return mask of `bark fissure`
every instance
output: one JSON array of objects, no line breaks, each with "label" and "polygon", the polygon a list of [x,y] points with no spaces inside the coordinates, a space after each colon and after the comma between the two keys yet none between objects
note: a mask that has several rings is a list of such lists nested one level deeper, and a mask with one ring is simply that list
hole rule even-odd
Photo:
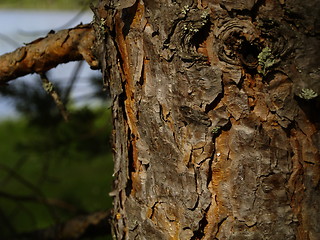
[{"label": "bark fissure", "polygon": [[[219,223],[218,221],[217,228],[217,232],[215,233],[216,237],[219,233],[219,232],[221,229],[222,224],[229,218],[227,217],[223,218]],[[218,239],[220,238],[216,238],[214,239]]]},{"label": "bark fissure", "polygon": [[199,222],[198,229],[195,231],[193,231],[193,236],[189,239],[192,240],[199,240],[205,237],[205,229],[208,223],[207,218],[207,214],[210,208],[211,204],[207,207],[208,208],[202,211],[203,216],[201,220]]}]

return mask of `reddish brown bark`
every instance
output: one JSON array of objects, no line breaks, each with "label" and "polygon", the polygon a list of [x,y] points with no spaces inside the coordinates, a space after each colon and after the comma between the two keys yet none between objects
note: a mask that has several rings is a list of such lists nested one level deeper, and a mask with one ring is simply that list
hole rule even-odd
[{"label": "reddish brown bark", "polygon": [[66,63],[71,61],[86,60],[89,65],[93,68],[98,68],[98,62],[93,55],[92,51],[96,37],[93,28],[89,25],[80,25],[74,28],[60,31],[56,33],[49,33],[46,37],[38,39],[10,53],[0,56],[0,84],[24,75],[32,73],[41,73],[53,68],[62,63]]},{"label": "reddish brown bark", "polygon": [[320,239],[319,138],[319,98],[308,99],[301,90],[312,89],[310,97],[315,97],[319,92],[319,30],[319,4],[304,1],[252,0],[231,1],[227,0],[168,1],[160,0],[140,0],[122,9],[115,0],[101,1],[99,14],[106,19],[106,28],[109,32],[105,45],[106,75],[110,81],[110,88],[113,101],[115,165],[114,216],[114,232],[118,239],[253,239],[289,239],[312,240]]}]

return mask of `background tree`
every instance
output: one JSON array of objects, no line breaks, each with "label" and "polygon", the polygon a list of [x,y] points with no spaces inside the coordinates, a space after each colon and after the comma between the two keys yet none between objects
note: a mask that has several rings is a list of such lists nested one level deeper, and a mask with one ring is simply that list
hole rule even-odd
[{"label": "background tree", "polygon": [[109,83],[113,104],[114,134],[113,138],[115,187],[112,193],[114,197],[113,228],[116,239],[320,239],[319,149],[318,118],[319,66],[319,19],[320,5],[318,1],[308,2],[299,0],[285,1],[281,0],[233,1],[224,0],[210,1],[160,1],[154,0],[122,1],[102,0],[94,9],[96,17],[94,26],[96,38],[95,52],[104,74],[104,81]]}]

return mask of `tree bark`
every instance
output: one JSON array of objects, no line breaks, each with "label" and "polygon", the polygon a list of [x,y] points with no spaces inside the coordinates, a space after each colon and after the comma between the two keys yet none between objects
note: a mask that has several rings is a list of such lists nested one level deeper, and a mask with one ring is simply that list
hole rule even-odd
[{"label": "tree bark", "polygon": [[121,1],[101,0],[96,12],[98,25],[104,24],[105,40],[101,48],[104,53],[102,60],[105,80],[109,81],[113,101],[115,178],[113,219],[115,239],[294,239],[313,240],[320,239],[319,130],[319,66],[320,6],[319,1],[286,0],[243,0],[239,1],[221,0],[186,0],[182,1],[156,0]]}]

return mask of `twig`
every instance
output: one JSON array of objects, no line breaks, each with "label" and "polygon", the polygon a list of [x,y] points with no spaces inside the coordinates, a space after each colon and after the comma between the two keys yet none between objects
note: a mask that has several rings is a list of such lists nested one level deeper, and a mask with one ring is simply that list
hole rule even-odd
[{"label": "twig", "polygon": [[36,196],[18,195],[13,194],[2,191],[0,191],[0,198],[4,198],[9,199],[14,201],[31,202],[35,202],[47,205],[49,205],[61,208],[62,209],[68,210],[70,212],[79,212],[79,210],[74,206],[61,200],[57,199],[50,199]]},{"label": "twig", "polygon": [[[15,164],[13,168],[12,169],[11,168],[12,172],[16,172],[20,169],[19,168],[23,167],[23,166],[27,160],[27,158],[23,156],[21,156]],[[12,178],[12,174],[11,173],[7,173],[9,174],[1,180],[0,185],[3,186],[7,184],[10,180]]]},{"label": "twig", "polygon": [[1,39],[7,43],[15,48],[19,47],[20,45],[18,42],[4,34],[0,33],[0,39]]},{"label": "twig", "polygon": [[44,90],[52,97],[58,108],[62,116],[66,122],[68,121],[69,117],[68,113],[60,97],[56,91],[55,90],[52,82],[49,81],[45,73],[41,73],[40,76]]},{"label": "twig", "polygon": [[76,66],[73,72],[72,76],[69,81],[69,83],[64,93],[63,99],[62,97],[64,103],[67,104],[70,98],[70,94],[76,80],[77,80],[79,72],[80,71],[82,66],[84,62],[83,61],[79,61]]},{"label": "twig", "polygon": [[64,223],[60,224],[44,229],[26,233],[20,234],[17,236],[10,237],[10,240],[57,240],[55,239],[64,240],[81,239],[85,238],[93,239],[98,236],[105,236],[111,233],[110,223],[108,225],[108,221],[110,217],[110,211],[100,211],[84,216],[79,216]]},{"label": "twig", "polygon": [[16,230],[14,226],[11,223],[11,222],[4,212],[3,212],[1,208],[0,209],[0,221],[2,224],[2,226],[0,227],[4,228],[4,226],[7,230],[8,231],[13,235],[14,234],[16,234]]},{"label": "twig", "polygon": [[[27,180],[7,166],[1,163],[0,164],[0,169],[1,169],[7,172],[14,178],[22,184],[28,188],[32,191],[39,196],[44,199],[45,197],[45,196],[40,189],[39,189],[33,184]],[[55,222],[59,222],[59,221],[58,217],[53,208],[49,205],[43,204],[47,207],[48,211]]]}]

